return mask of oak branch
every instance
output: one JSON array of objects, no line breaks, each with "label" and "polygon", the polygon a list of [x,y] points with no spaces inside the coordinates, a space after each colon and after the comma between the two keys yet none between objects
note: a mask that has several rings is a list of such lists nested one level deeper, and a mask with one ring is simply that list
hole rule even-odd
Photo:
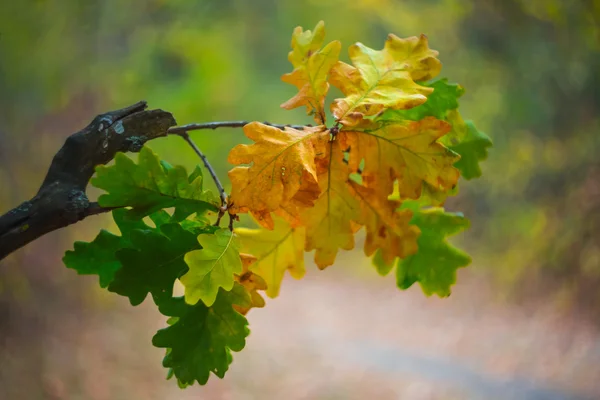
[{"label": "oak branch", "polygon": [[37,194],[30,200],[24,202],[0,217],[0,260],[16,250],[45,234],[77,222],[89,216],[111,211],[87,199],[86,188],[96,166],[110,162],[117,152],[139,152],[146,141],[167,135],[169,128],[177,124],[171,113],[161,110],[147,110],[147,103],[143,101],[125,108],[99,115],[86,127],[68,137],[62,147],[54,157],[47,174]]}]

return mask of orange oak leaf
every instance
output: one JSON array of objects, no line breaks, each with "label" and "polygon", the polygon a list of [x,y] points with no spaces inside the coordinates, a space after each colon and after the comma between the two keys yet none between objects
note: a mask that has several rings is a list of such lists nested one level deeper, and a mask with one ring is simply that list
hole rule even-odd
[{"label": "orange oak leaf", "polygon": [[309,30],[303,31],[302,27],[297,27],[293,32],[291,45],[292,49],[287,57],[295,69],[291,72],[283,75],[282,80],[297,87],[300,91],[289,100],[281,105],[282,108],[291,109],[302,106],[306,106],[308,115],[313,115],[315,121],[319,124],[325,124],[324,100],[329,89],[328,76],[333,65],[338,61],[341,45],[340,41],[333,41],[322,48],[325,33],[323,21],[319,21],[313,32]]},{"label": "orange oak leaf", "polygon": [[252,308],[261,308],[265,306],[264,298],[258,293],[258,290],[267,290],[267,283],[258,275],[249,270],[249,267],[257,260],[255,256],[248,254],[240,253],[243,269],[239,275],[234,275],[236,281],[244,287],[250,296],[250,303],[240,302],[244,305],[234,304],[232,308],[244,315]]},{"label": "orange oak leaf", "polygon": [[436,57],[439,52],[429,49],[426,35],[402,39],[390,33],[385,43],[383,50],[374,50],[360,43],[356,43],[349,48],[349,55],[354,66],[341,62],[336,63],[330,73],[330,82],[341,90],[346,97],[334,100],[331,105],[331,111],[337,121],[347,126],[355,125],[357,117],[375,115],[388,108],[395,109],[407,109],[415,107],[425,102],[428,95],[434,90],[420,85],[414,82],[434,78],[441,71],[441,64]]},{"label": "orange oak leaf", "polygon": [[277,297],[285,272],[288,271],[296,280],[301,278],[305,275],[304,258],[305,228],[301,227],[291,227],[282,217],[274,217],[274,230],[260,229],[236,228],[235,231],[240,240],[242,252],[253,255],[255,261],[249,266],[249,270],[263,278],[267,286],[267,295],[272,298]]},{"label": "orange oak leaf", "polygon": [[355,182],[351,181],[356,197],[360,199],[361,205],[362,219],[365,223],[366,235],[364,250],[366,256],[371,256],[377,249],[381,249],[381,256],[386,264],[390,264],[397,258],[404,258],[417,252],[418,248],[417,241],[420,231],[418,227],[410,224],[413,213],[409,210],[399,210],[400,202],[389,200],[385,197],[378,196],[374,190],[360,185]]},{"label": "orange oak leaf", "polygon": [[461,157],[436,141],[449,132],[451,127],[447,122],[431,117],[427,117],[420,121],[410,121],[385,125],[359,131],[343,131],[339,133],[339,139],[345,148],[350,148],[349,166],[352,171],[358,171],[361,163],[365,160],[361,174],[364,186],[375,189],[380,197],[385,198],[393,192],[394,180],[398,181],[400,200],[409,199],[417,199],[421,194],[424,181],[437,191],[449,191],[456,185],[460,172],[452,165]]},{"label": "orange oak leaf", "polygon": [[229,212],[233,214],[250,212],[260,224],[269,229],[273,229],[273,222],[270,213],[278,209],[281,204],[290,201],[300,191],[305,202],[318,198],[317,173],[314,159],[324,156],[329,134],[323,126],[306,128],[302,131],[290,128],[283,130],[257,122],[253,122],[244,126],[244,133],[256,143],[249,145],[238,145],[231,150],[227,160],[234,165],[249,164],[249,166],[238,166],[228,172],[232,185],[230,200],[231,205]]}]

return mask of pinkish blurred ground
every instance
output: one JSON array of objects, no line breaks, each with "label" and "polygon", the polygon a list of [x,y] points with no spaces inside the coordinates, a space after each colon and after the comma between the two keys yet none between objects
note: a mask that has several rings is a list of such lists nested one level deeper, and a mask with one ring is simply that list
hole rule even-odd
[{"label": "pinkish blurred ground", "polygon": [[[74,313],[70,316],[47,314],[47,330],[42,343],[28,344],[16,337],[4,345],[0,392],[7,399],[149,399],[383,399],[519,399],[536,400],[600,398],[600,331],[584,322],[559,316],[551,307],[538,309],[499,303],[490,297],[491,289],[469,270],[460,271],[458,283],[450,299],[426,298],[417,286],[404,293],[395,288],[392,277],[381,278],[373,274],[346,273],[343,260],[336,268],[322,272],[312,269],[303,281],[286,279],[279,298],[269,301],[265,309],[252,310],[249,315],[252,333],[244,350],[234,354],[234,361],[225,379],[212,378],[206,387],[195,386],[182,391],[171,381],[164,380],[165,372],[160,365],[163,352],[149,344],[154,331],[164,325],[164,320],[148,301],[138,308],[131,308],[125,300],[108,293],[113,304],[93,313]],[[37,365],[44,387],[32,387],[27,377],[32,372],[27,357],[38,345],[42,355]]]}]

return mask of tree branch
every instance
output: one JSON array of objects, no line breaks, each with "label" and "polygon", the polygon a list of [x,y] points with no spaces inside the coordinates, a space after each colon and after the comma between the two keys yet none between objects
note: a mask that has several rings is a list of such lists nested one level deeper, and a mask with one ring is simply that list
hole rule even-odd
[{"label": "tree branch", "polygon": [[[237,128],[247,125],[250,121],[226,121],[184,125],[176,127],[176,122],[171,113],[161,110],[146,110],[147,106],[146,102],[142,101],[127,107],[99,115],[85,128],[67,138],[63,146],[54,157],[47,174],[36,196],[4,214],[0,218],[0,260],[16,250],[45,234],[77,222],[87,217],[110,211],[114,208],[105,208],[96,203],[90,203],[85,192],[87,185],[95,170],[95,166],[110,162],[117,152],[138,152],[147,141],[170,134],[181,136],[193,149],[203,161],[218,189],[222,205],[219,215],[219,222],[227,208],[227,197],[224,188],[206,157],[190,138],[188,130],[215,129],[224,127]],[[264,122],[264,124],[281,129],[288,127],[301,130],[306,126],[300,125],[287,125]]]},{"label": "tree branch", "polygon": [[168,128],[177,124],[170,113],[160,110],[146,110],[147,106],[146,102],[139,102],[131,106],[99,115],[85,128],[67,138],[63,146],[54,157],[47,174],[37,194],[30,200],[23,203],[0,217],[0,260],[9,254],[45,234],[79,221],[89,216],[109,211],[113,208],[102,208],[96,203],[90,203],[85,192],[89,180],[92,176],[96,165],[105,164],[112,160],[117,152],[138,152],[146,141],[167,135]]},{"label": "tree branch", "polygon": [[[172,127],[168,129],[169,134],[177,134],[181,132],[185,132],[193,130],[213,129],[222,128],[239,128],[243,127],[252,121],[216,121],[218,122],[198,123],[193,123],[175,127]],[[286,127],[290,127],[294,129],[301,130],[305,127],[310,127],[313,125],[301,125],[279,124],[275,124],[264,121],[263,124],[281,129],[283,129]]]}]

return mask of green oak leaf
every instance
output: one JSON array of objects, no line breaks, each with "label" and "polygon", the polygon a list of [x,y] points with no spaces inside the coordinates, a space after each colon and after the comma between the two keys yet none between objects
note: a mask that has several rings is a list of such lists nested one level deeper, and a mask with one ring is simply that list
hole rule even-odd
[{"label": "green oak leaf", "polygon": [[190,306],[183,297],[166,299],[158,304],[160,312],[170,317],[170,326],[160,330],[156,333],[152,340],[153,345],[160,348],[168,348],[163,361],[163,366],[170,369],[168,378],[175,376],[180,387],[185,387],[197,382],[204,386],[208,380],[211,371],[219,378],[223,378],[232,360],[231,351],[239,352],[245,347],[245,338],[249,335],[248,322],[246,318],[233,309],[234,304],[247,307],[251,304],[250,297],[242,285],[236,283],[229,292],[219,289],[216,299],[211,306],[206,306],[202,301]]},{"label": "green oak leaf", "polygon": [[[176,221],[184,221],[187,217],[195,212],[196,204],[191,202],[190,203],[182,202],[179,206],[175,208],[172,219]],[[203,176],[202,169],[197,165],[188,178],[188,183],[193,184],[199,177],[199,182],[203,182]],[[196,213],[196,219],[203,219],[208,221],[206,215],[200,213]],[[210,196],[213,203],[217,203],[217,200],[213,198],[212,192],[208,191],[209,196]]]},{"label": "green oak leaf", "polygon": [[455,83],[450,83],[444,78],[430,82],[419,83],[420,85],[434,89],[433,93],[427,96],[427,101],[419,106],[405,110],[388,110],[377,120],[388,121],[411,120],[416,121],[420,120],[428,116],[432,116],[445,121],[448,111],[459,108],[458,98],[462,96],[465,91],[463,87]]},{"label": "green oak leaf", "polygon": [[67,268],[76,270],[79,275],[90,275],[94,274],[99,275],[100,285],[103,288],[108,286],[113,279],[115,274],[121,267],[121,263],[116,257],[115,253],[119,250],[124,248],[133,247],[129,237],[133,229],[148,229],[147,225],[141,221],[135,220],[130,220],[126,218],[127,209],[117,209],[112,211],[113,217],[122,235],[119,236],[102,229],[95,239],[91,242],[75,241],[73,250],[66,251],[63,261]]},{"label": "green oak leaf", "polygon": [[132,207],[128,217],[138,219],[165,208],[176,207],[172,218],[175,221],[181,221],[194,212],[201,214],[209,210],[216,211],[218,202],[214,195],[209,191],[204,191],[202,175],[197,168],[189,178],[186,171],[182,166],[172,167],[168,164],[159,160],[158,156],[147,147],[143,147],[139,154],[138,164],[122,153],[116,153],[114,166],[96,166],[96,176],[90,181],[93,185],[108,192],[99,197],[98,202],[102,207]]},{"label": "green oak leaf", "polygon": [[[410,223],[419,227],[421,233],[417,241],[418,245],[418,252],[403,259],[397,259],[396,266],[396,272],[397,286],[401,289],[408,289],[417,281],[426,295],[436,294],[441,297],[450,296],[451,286],[456,282],[456,270],[469,264],[471,260],[467,254],[451,245],[446,241],[447,237],[463,231],[469,227],[469,221],[460,213],[445,212],[443,208],[434,207],[422,208],[419,200],[415,201],[406,201],[402,204],[401,209],[410,209],[414,212]],[[383,260],[378,250],[371,260],[380,275],[386,275],[394,268],[394,263],[386,264]]]},{"label": "green oak leaf", "polygon": [[[156,299],[164,297],[171,297],[175,280],[180,277],[188,271],[188,267],[183,258],[188,252],[201,249],[200,245],[197,240],[198,232],[194,232],[184,229],[179,223],[167,223],[154,230],[134,230],[131,234],[131,241],[134,248],[125,248],[117,251],[116,255],[122,266],[115,274],[114,279],[108,287],[109,291],[129,297],[131,304],[135,306],[143,302],[149,292]],[[213,227],[207,227],[203,232],[209,232]]]},{"label": "green oak leaf", "polygon": [[472,121],[466,121],[466,134],[459,143],[449,148],[460,155],[462,158],[453,165],[461,171],[461,176],[468,180],[480,177],[482,173],[479,163],[487,158],[488,154],[487,148],[492,146],[492,141],[486,134],[477,130]]},{"label": "green oak leaf", "polygon": [[171,216],[165,210],[161,210],[149,215],[149,217],[155,225],[158,229],[159,228],[163,225],[171,222]]},{"label": "green oak leaf", "polygon": [[469,227],[469,220],[460,213],[445,212],[443,208],[429,208],[423,209],[419,207],[418,202],[406,201],[401,208],[407,208],[412,210],[414,214],[411,222],[420,228],[421,234],[418,239],[418,252],[403,259],[398,259],[396,271],[397,284],[400,289],[408,289],[413,283],[418,282],[426,295],[436,294],[441,297],[445,297],[451,294],[451,286],[456,282],[456,270],[469,264],[472,260],[467,254],[451,245],[446,241],[447,237],[463,231]]},{"label": "green oak leaf", "polygon": [[185,261],[189,267],[189,271],[180,279],[185,288],[185,300],[190,304],[195,304],[200,300],[208,306],[212,306],[220,287],[226,290],[231,290],[234,283],[234,275],[242,272],[242,264],[239,254],[240,245],[237,237],[228,229],[219,229],[212,235],[202,234],[198,236],[198,242],[202,245],[202,250],[192,251],[185,255]]}]

